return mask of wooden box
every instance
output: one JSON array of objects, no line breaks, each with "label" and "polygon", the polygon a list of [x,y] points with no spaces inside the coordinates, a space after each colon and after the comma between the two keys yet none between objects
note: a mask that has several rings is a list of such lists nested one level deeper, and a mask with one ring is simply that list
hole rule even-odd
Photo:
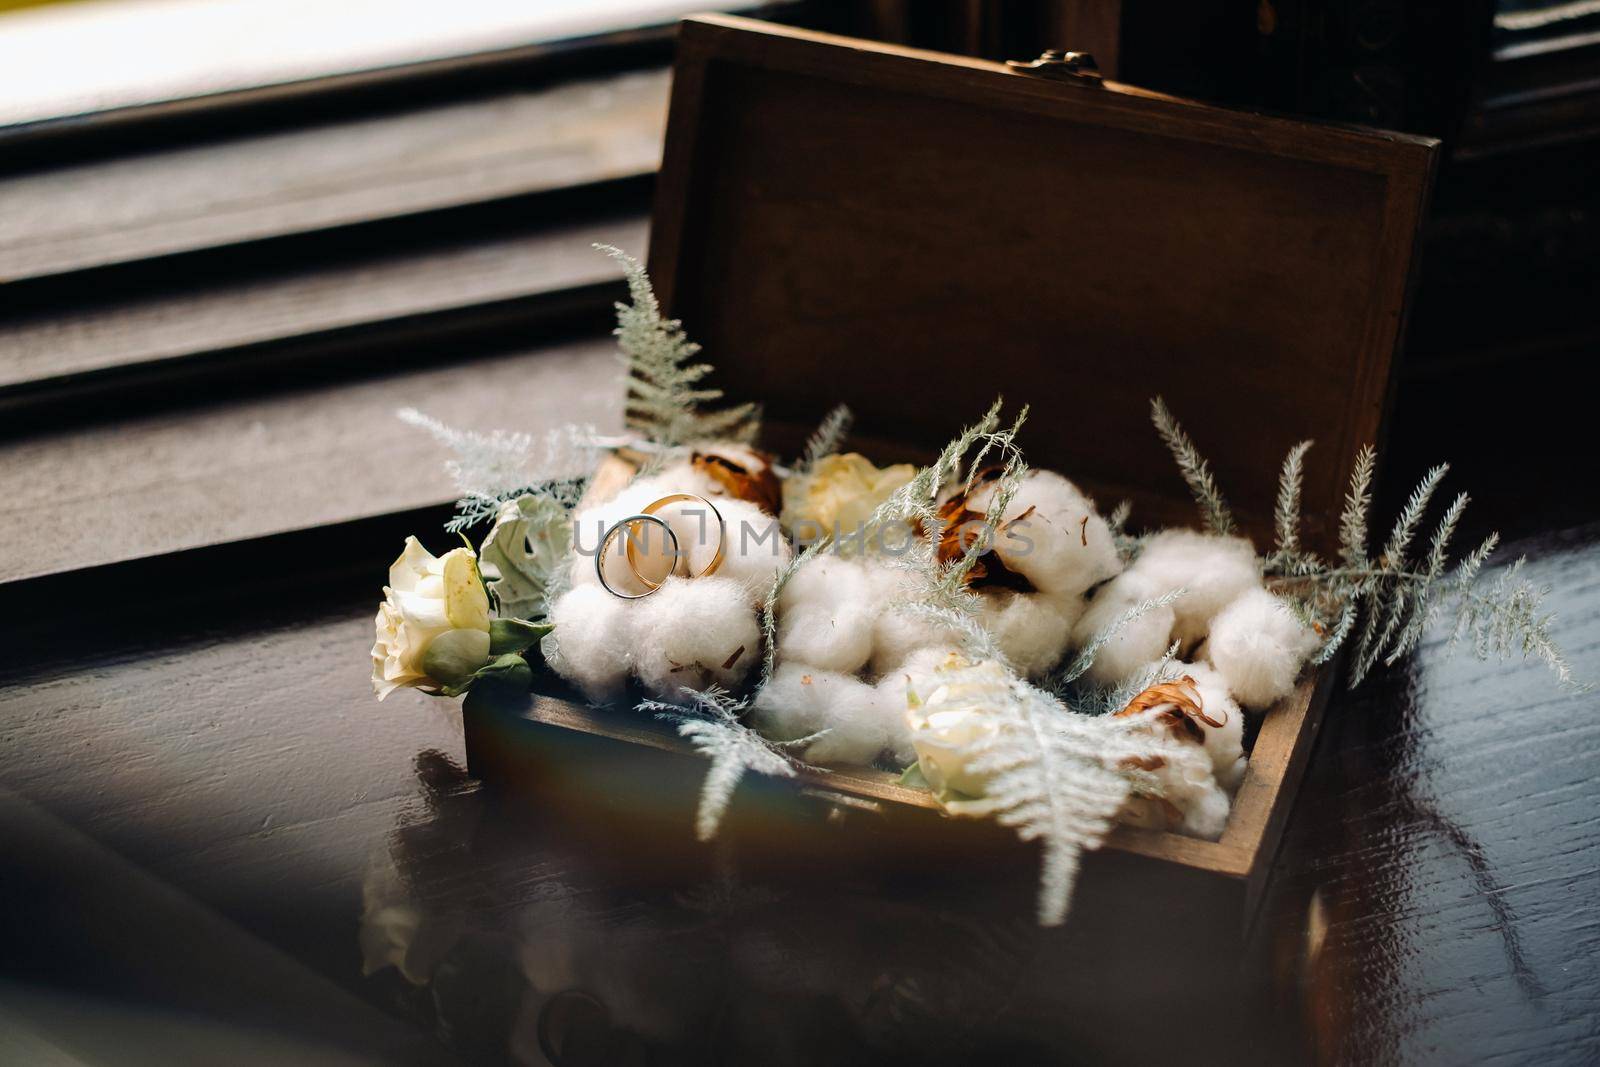
[{"label": "wooden box", "polygon": [[[1312,542],[1326,541],[1354,449],[1379,437],[1436,141],[1225,110],[1113,84],[718,16],[683,23],[648,263],[664,305],[704,347],[731,399],[763,401],[768,448],[792,455],[820,415],[842,401],[857,413],[855,447],[881,461],[926,456],[999,394],[1034,407],[1021,444],[1033,465],[1062,470],[1104,504],[1132,499],[1135,524],[1193,523],[1193,504],[1147,418],[1150,397],[1163,393],[1203,450],[1258,547],[1267,543],[1278,464],[1294,442],[1314,437],[1304,490]],[[678,754],[690,794],[703,766],[667,728],[634,713],[596,711],[562,694],[536,694],[520,707],[469,701],[466,740],[474,773],[496,784],[546,788],[625,808],[632,794],[660,832],[688,837],[688,807],[663,804],[664,782],[636,772],[641,749]],[[1236,883],[1249,907],[1266,871],[1314,738],[1333,672],[1324,670],[1264,716],[1227,831],[1217,843],[1123,827],[1108,847]],[[873,812],[897,837],[961,837],[929,797],[882,772],[827,772],[741,791],[786,790],[832,812]],[[850,835],[839,829],[819,847],[852,848]]]}]

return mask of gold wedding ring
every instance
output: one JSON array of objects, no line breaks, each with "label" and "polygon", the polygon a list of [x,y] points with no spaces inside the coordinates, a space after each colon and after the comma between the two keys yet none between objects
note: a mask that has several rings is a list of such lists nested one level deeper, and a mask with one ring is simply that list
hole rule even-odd
[{"label": "gold wedding ring", "polygon": [[[641,510],[641,516],[662,522],[656,514],[659,510],[669,504],[681,501],[689,501],[701,503],[716,517],[719,529],[717,547],[713,560],[698,574],[684,576],[692,579],[712,575],[720,568],[725,558],[726,524],[719,510],[707,499],[694,494],[676,493],[659,498]],[[639,573],[635,555],[636,545],[630,537],[625,544],[625,557],[634,576],[653,591],[665,582],[653,582]],[[681,551],[676,537],[674,535],[672,563],[667,576],[675,572],[680,558],[687,569],[687,554]]]},{"label": "gold wedding ring", "polygon": [[[603,536],[595,556],[597,577],[603,588],[614,596],[624,599],[640,599],[658,590],[662,583],[652,583],[640,576],[632,561],[633,539],[625,532],[633,524],[639,522],[651,523],[660,526],[671,542],[674,564],[680,551],[677,536],[666,521],[652,514],[640,513],[622,519],[609,528]],[[635,577],[647,587],[645,592],[637,594],[621,592],[611,586],[605,575],[604,564],[606,552],[619,533],[624,533],[626,541],[625,556]]]}]

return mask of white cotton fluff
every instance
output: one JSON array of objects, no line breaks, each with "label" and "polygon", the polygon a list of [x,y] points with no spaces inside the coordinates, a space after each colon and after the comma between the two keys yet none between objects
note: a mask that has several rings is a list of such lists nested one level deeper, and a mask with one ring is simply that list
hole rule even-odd
[{"label": "white cotton fluff", "polygon": [[1206,840],[1217,840],[1225,829],[1231,805],[1229,796],[1212,775],[1211,762],[1204,749],[1192,742],[1174,741],[1163,748],[1164,764],[1152,773],[1162,788],[1162,797],[1132,796],[1118,814],[1118,820],[1129,825],[1158,830],[1170,830]]},{"label": "white cotton fluff", "polygon": [[873,676],[881,676],[902,667],[913,654],[926,650],[946,651],[960,646],[961,636],[953,630],[936,624],[891,604],[887,604],[875,622],[873,638],[873,652],[870,665]]},{"label": "white cotton fluff", "polygon": [[1163,710],[1159,707],[1143,711],[1134,720],[1136,726],[1142,726],[1156,737],[1155,747],[1161,759],[1160,765],[1147,772],[1156,779],[1160,792],[1157,796],[1133,795],[1118,814],[1118,821],[1141,828],[1175,831],[1190,836],[1211,840],[1218,839],[1225,828],[1231,807],[1230,795],[1216,780],[1210,755],[1203,746],[1186,737],[1174,736],[1170,727],[1159,720]]},{"label": "white cotton fluff", "polygon": [[1231,793],[1237,788],[1246,768],[1246,761],[1242,747],[1243,712],[1230,693],[1230,687],[1223,675],[1206,664],[1182,664],[1178,672],[1193,678],[1198,692],[1203,713],[1212,719],[1222,721],[1218,728],[1202,722],[1196,724],[1205,732],[1204,748],[1211,758],[1213,773],[1219,785]]},{"label": "white cotton fluff", "polygon": [[992,635],[1010,665],[1022,676],[1035,679],[1047,673],[1059,663],[1069,642],[1074,624],[1084,611],[1083,601],[1079,597],[1053,598],[1040,593],[1026,594],[1008,590],[985,591],[980,616],[982,624]]},{"label": "white cotton fluff", "polygon": [[1187,592],[1174,604],[1175,622],[1174,636],[1182,641],[1186,651],[1205,639],[1211,621],[1221,609],[1249,588],[1261,587],[1261,575],[1253,547],[1246,538],[1211,535],[1189,530],[1167,530],[1153,536],[1128,570],[1139,575],[1158,596],[1182,587]]},{"label": "white cotton fluff", "polygon": [[742,586],[735,580],[715,576],[696,579],[668,578],[659,591],[642,600],[628,602],[631,626],[620,628],[633,639],[633,670],[640,682],[660,699],[682,701],[685,689],[702,690],[713,684],[735,689],[762,656],[758,618]]},{"label": "white cotton fluff", "polygon": [[[726,535],[723,562],[714,575],[739,582],[753,604],[763,602],[777,573],[789,564],[793,549],[781,533],[776,519],[754,504],[734,498],[721,498],[715,502],[724,520]],[[698,574],[708,564],[715,551],[714,538],[690,555],[691,573]]]},{"label": "white cotton fluff", "polygon": [[954,629],[929,620],[908,608],[917,601],[919,578],[914,572],[888,561],[868,557],[861,562],[880,609],[874,625],[873,648],[870,669],[875,678],[900,668],[916,653],[929,649],[945,652],[960,646],[963,637]]},{"label": "white cotton fluff", "polygon": [[801,663],[824,670],[853,674],[865,666],[872,655],[875,620],[883,608],[860,562],[824,552],[805,562],[789,579],[779,596],[777,654],[782,661]]},{"label": "white cotton fluff", "polygon": [[1226,680],[1227,687],[1240,702],[1251,708],[1264,708],[1291,693],[1306,660],[1319,645],[1321,639],[1295,615],[1285,601],[1262,588],[1250,589],[1234,599],[1212,621],[1205,655]]},{"label": "white cotton fluff", "polygon": [[[1092,682],[1103,687],[1120,684],[1165,654],[1170,646],[1176,615],[1174,605],[1164,605],[1152,609],[1125,625],[1096,655],[1086,676]],[[1155,599],[1161,594],[1155,582],[1133,569],[1115,578],[1097,591],[1074,628],[1072,643],[1080,649],[1117,621],[1123,614],[1142,603]]]},{"label": "white cotton fluff", "polygon": [[[997,529],[993,548],[1007,566],[1027,578],[1040,591],[1057,598],[1081,597],[1092,586],[1119,573],[1123,567],[1107,524],[1097,512],[1092,500],[1060,474],[1036,469],[1026,475],[999,522],[991,515],[987,521]],[[973,492],[967,506],[982,513],[996,490],[992,483]]]},{"label": "white cotton fluff", "polygon": [[779,740],[793,740],[826,730],[822,737],[808,745],[801,758],[820,765],[870,765],[885,749],[909,748],[909,740],[900,738],[906,732],[903,719],[876,688],[851,675],[813,668],[799,663],[781,663],[752,703],[752,724],[765,736]]},{"label": "white cotton fluff", "polygon": [[572,588],[556,600],[551,611],[551,620],[555,625],[553,655],[546,657],[557,674],[579,687],[590,701],[601,702],[618,696],[624,688],[633,664],[632,650],[631,603],[610,595],[596,584]]}]

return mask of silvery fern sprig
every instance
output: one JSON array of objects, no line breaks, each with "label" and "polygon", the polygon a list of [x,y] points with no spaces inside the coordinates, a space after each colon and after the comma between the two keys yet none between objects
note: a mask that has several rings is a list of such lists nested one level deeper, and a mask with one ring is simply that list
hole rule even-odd
[{"label": "silvery fern sprig", "polygon": [[[1041,925],[1054,926],[1064,922],[1083,851],[1099,848],[1134,787],[1133,778],[1115,768],[1149,761],[1161,743],[1150,735],[1140,735],[1124,720],[1076,715],[1052,695],[1012,675],[1003,694],[990,694],[984,706],[997,728],[974,739],[960,752],[967,767],[985,777],[984,797],[973,800],[950,800],[946,805],[953,813],[991,818],[1013,829],[1022,840],[1039,840],[1042,852],[1038,919]],[[961,682],[960,672],[950,681]]]},{"label": "silvery fern sprig", "polygon": [[1130,562],[1142,549],[1146,537],[1130,533],[1127,529],[1127,524],[1131,516],[1132,503],[1129,499],[1121,500],[1106,519],[1108,530],[1119,557],[1125,563]]},{"label": "silvery fern sprig", "polygon": [[794,470],[799,473],[809,472],[823,457],[839,452],[853,424],[854,416],[847,405],[839,404],[824,417],[808,440],[802,457]]},{"label": "silvery fern sprig", "polygon": [[[1415,550],[1429,509],[1450,468],[1444,463],[1431,468],[1408,497],[1381,548],[1373,556],[1370,533],[1376,454],[1370,444],[1357,452],[1340,516],[1338,560],[1329,562],[1304,549],[1300,538],[1303,459],[1312,442],[1293,446],[1283,464],[1275,512],[1276,545],[1263,562],[1264,574],[1325,637],[1312,662],[1326,663],[1342,648],[1350,646],[1350,686],[1359,685],[1379,663],[1392,665],[1415,649],[1432,623],[1447,612],[1454,648],[1468,638],[1479,659],[1516,653],[1545,662],[1563,686],[1577,688],[1570,665],[1551,634],[1553,616],[1540,610],[1546,591],[1520,577],[1522,561],[1516,561],[1489,587],[1481,588],[1480,571],[1499,541],[1495,534],[1450,569],[1450,545],[1470,499],[1459,492],[1443,510],[1422,551]],[[1215,531],[1219,528],[1212,518],[1224,504],[1205,463],[1159,398],[1152,402],[1152,417]]]},{"label": "silvery fern sprig", "polygon": [[1093,716],[1108,716],[1126,708],[1134,698],[1147,689],[1181,677],[1186,666],[1178,657],[1182,642],[1174,641],[1161,658],[1136,671],[1121,682],[1102,686],[1087,685],[1080,681],[1072,688],[1070,697],[1063,698],[1077,713]]},{"label": "silvery fern sprig", "polygon": [[805,747],[819,738],[820,733],[786,742],[771,742],[739,719],[749,701],[735,699],[725,690],[715,685],[706,690],[683,689],[687,703],[680,705],[654,699],[641,701],[636,710],[653,713],[677,726],[678,733],[711,762],[701,792],[696,817],[697,839],[710,842],[716,835],[737,786],[748,772],[777,777],[794,777],[798,766],[786,750]]},{"label": "silvery fern sprig", "polygon": [[542,435],[506,430],[483,432],[454,428],[411,407],[396,412],[400,420],[427,431],[455,454],[445,465],[458,490],[457,513],[445,526],[450,532],[462,531],[495,517],[502,503],[527,494],[548,499],[568,509],[577,503],[601,452],[593,426],[569,425],[552,429]]},{"label": "silvery fern sprig", "polygon": [[701,348],[686,337],[680,320],[664,318],[646,270],[638,260],[612,245],[597,244],[593,247],[617,260],[623,267],[631,303],[616,303],[617,325],[614,331],[627,372],[626,417],[630,425],[661,446],[676,447],[713,438],[753,439],[759,425],[759,406],[745,403],[711,411],[704,406],[722,399],[724,391],[699,384],[713,369],[709,364],[693,360]]},{"label": "silvery fern sprig", "polygon": [[[1172,604],[1185,595],[1188,589],[1181,587],[1154,598],[1133,605],[1085,642],[1070,661],[1053,673],[1045,687],[1058,694],[1065,694],[1086,674],[1101,651],[1128,626],[1150,612]],[[1129,694],[1130,698],[1148,686],[1140,686]],[[1117,710],[1126,705],[1126,700],[1110,711]]]},{"label": "silvery fern sprig", "polygon": [[[958,634],[969,656],[1006,662],[997,642],[976,616],[981,601],[966,579],[985,550],[1028,470],[1015,441],[1029,413],[1025,405],[1008,427],[999,423],[1003,400],[997,399],[983,417],[947,444],[938,457],[876,509],[869,523],[874,530],[899,521],[921,530],[924,536],[912,539],[904,553],[890,558],[898,565],[908,569],[919,579],[912,599],[893,608]],[[971,541],[955,561],[941,561],[937,555],[946,525],[938,509],[940,492],[955,479],[965,463],[968,477],[962,491],[971,491],[973,478],[992,455],[1003,463],[986,512],[995,518],[986,531]],[[975,450],[970,463],[965,460]]]},{"label": "silvery fern sprig", "polygon": [[1221,535],[1232,535],[1238,528],[1230,508],[1217,486],[1207,462],[1172,415],[1161,397],[1157,396],[1151,401],[1151,416],[1155,427],[1172,454],[1186,483],[1200,508],[1205,524],[1209,532]]},{"label": "silvery fern sprig", "polygon": [[[1056,695],[1022,680],[1009,671],[1004,695],[985,710],[995,715],[997,729],[974,740],[962,753],[971,768],[987,778],[982,799],[946,801],[955,813],[992,817],[1028,841],[1039,840],[1042,849],[1038,920],[1043,925],[1059,925],[1065,918],[1083,850],[1098,848],[1135,785],[1132,776],[1116,768],[1146,762],[1157,742],[1130,729],[1124,721],[1078,715]],[[900,558],[920,576],[915,600],[899,608],[953,632],[969,658],[1007,664],[1004,655],[978,615],[980,601],[965,580],[988,544],[976,537],[955,561],[939,561],[936,548],[943,527],[936,506],[940,489],[954,479],[966,455],[976,447],[965,488],[990,455],[1004,461],[986,512],[996,522],[1003,517],[1028,470],[1014,441],[1028,413],[1025,408],[1010,426],[1001,428],[999,400],[984,417],[951,442],[935,461],[875,511],[872,522],[913,521],[922,524],[921,547]],[[1095,651],[1118,630],[1159,603],[1149,603],[1119,619],[1093,647]],[[1178,589],[1160,604],[1183,595]]]}]

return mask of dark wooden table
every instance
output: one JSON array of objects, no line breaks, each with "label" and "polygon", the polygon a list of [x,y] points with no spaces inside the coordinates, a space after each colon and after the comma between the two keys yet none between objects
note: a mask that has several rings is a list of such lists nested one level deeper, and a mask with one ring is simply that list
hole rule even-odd
[{"label": "dark wooden table", "polygon": [[[146,1034],[152,1048],[215,1048],[245,1038],[267,1059],[285,1054],[540,1063],[540,1035],[569,1062],[891,1062],[1004,1049],[1015,1061],[1139,1059],[1172,1051],[1219,1063],[1243,1053],[1273,1061],[1594,1062],[1600,973],[1600,733],[1595,696],[1565,697],[1537,667],[1447,657],[1437,641],[1365,691],[1336,698],[1253,938],[1241,944],[1229,917],[1182,887],[1172,896],[1091,863],[1074,918],[1063,931],[1041,933],[1027,922],[1027,866],[976,885],[959,872],[915,870],[864,885],[832,870],[777,881],[743,875],[737,848],[706,851],[702,872],[621,853],[564,813],[519,811],[486,795],[463,773],[458,707],[405,692],[379,707],[364,677],[373,590],[354,579],[296,583],[292,557],[272,564],[282,576],[236,597],[129,603],[108,587],[84,611],[116,611],[119,627],[68,619],[11,635],[0,689],[5,1007],[22,1040],[116,1061],[129,1034]],[[1525,543],[1580,674],[1600,677],[1600,529],[1590,527]]]}]

